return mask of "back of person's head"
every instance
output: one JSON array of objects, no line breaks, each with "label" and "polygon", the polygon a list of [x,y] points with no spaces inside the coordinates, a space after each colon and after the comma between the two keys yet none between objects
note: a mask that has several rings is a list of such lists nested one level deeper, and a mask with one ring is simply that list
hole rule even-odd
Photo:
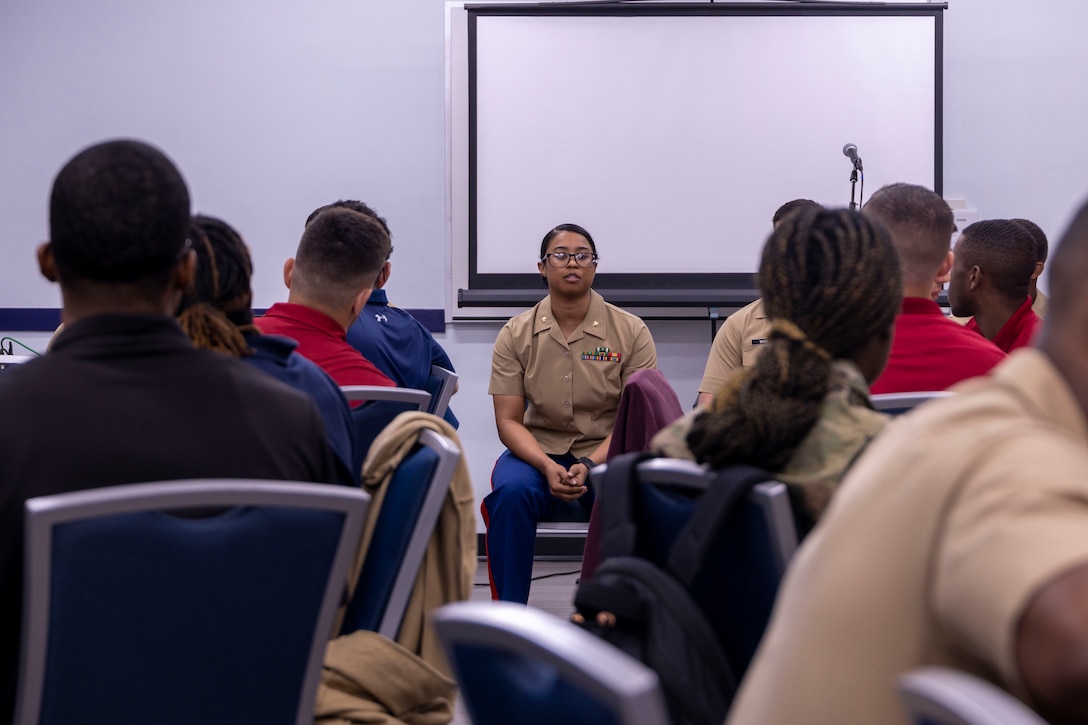
[{"label": "back of person's head", "polygon": [[904,183],[896,183],[880,188],[865,204],[863,212],[879,220],[888,228],[899,257],[904,283],[907,288],[932,288],[935,277],[948,255],[954,226],[954,216],[949,206],[940,195],[922,186]]},{"label": "back of person's head", "polygon": [[297,291],[306,298],[334,308],[346,307],[363,289],[370,289],[391,253],[389,236],[378,222],[368,215],[342,207],[336,207],[320,212],[305,227],[295,258],[292,280],[292,291]]},{"label": "back of person's head", "polygon": [[[390,229],[385,218],[379,215],[374,209],[364,202],[357,200],[338,200],[338,201],[325,205],[314,210],[308,217],[305,224],[307,226],[321,213],[330,209],[340,208],[352,210],[365,215],[376,221],[382,228],[391,241],[392,237]],[[392,245],[389,252],[392,253]]]},{"label": "back of person's head", "polygon": [[1024,226],[1011,220],[996,219],[975,222],[964,229],[956,244],[957,268],[969,270],[976,266],[993,291],[1002,297],[1022,302],[1027,296],[1037,257],[1036,241]]},{"label": "back of person's head", "polygon": [[772,218],[772,225],[776,226],[788,215],[797,211],[810,208],[820,208],[821,206],[818,202],[808,199],[794,199],[783,204],[776,210]]},{"label": "back of person's head", "polygon": [[161,151],[143,142],[132,140],[114,140],[97,144],[82,151],[68,161],[55,178],[50,199],[50,245],[62,285],[97,283],[99,287],[119,284],[138,285],[152,293],[165,287],[171,272],[183,256],[186,245],[190,211],[190,199],[187,187],[178,169]]},{"label": "back of person's head", "polygon": [[1011,221],[1018,224],[1028,231],[1035,243],[1037,263],[1045,263],[1047,259],[1049,246],[1047,237],[1042,228],[1033,221],[1021,218],[1011,219]]},{"label": "back of person's head", "polygon": [[686,441],[698,460],[717,467],[746,462],[773,471],[781,470],[818,419],[823,400],[829,389],[832,359],[852,357],[877,338],[887,340],[902,298],[902,283],[896,253],[884,226],[853,211],[812,208],[788,216],[765,242],[759,275],[766,312],[773,324],[769,342],[753,368],[731,378],[716,397],[713,408],[696,418]]},{"label": "back of person's head", "polygon": [[252,262],[249,251],[239,233],[223,220],[198,214],[191,219],[190,235],[197,258],[196,274],[192,288],[186,292],[179,309],[179,323],[198,347],[220,351],[236,356],[243,356],[250,352],[241,331],[255,329],[252,325],[252,294],[251,290]]}]

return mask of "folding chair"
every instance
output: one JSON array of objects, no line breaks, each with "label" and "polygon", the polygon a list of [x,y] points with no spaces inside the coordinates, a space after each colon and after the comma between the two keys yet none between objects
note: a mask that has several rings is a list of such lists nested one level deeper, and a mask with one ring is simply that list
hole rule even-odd
[{"label": "folding chair", "polygon": [[474,725],[555,725],[668,725],[668,720],[657,674],[641,663],[575,625],[538,610],[506,602],[467,602],[445,605],[435,612],[433,622],[455,671],[458,682]]},{"label": "folding chair", "polygon": [[346,588],[348,566],[356,553],[369,496],[359,489],[323,484],[251,480],[193,480],[117,486],[35,498],[26,502],[26,553],[23,640],[16,722],[26,723],[117,722],[208,723],[313,721],[313,707],[325,647]]}]

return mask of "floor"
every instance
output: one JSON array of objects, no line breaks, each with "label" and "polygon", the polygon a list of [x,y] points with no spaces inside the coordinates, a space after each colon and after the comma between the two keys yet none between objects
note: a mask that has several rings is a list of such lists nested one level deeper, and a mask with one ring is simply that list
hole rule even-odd
[{"label": "floor", "polygon": [[[564,619],[568,618],[573,609],[572,602],[576,581],[580,573],[581,559],[571,560],[538,560],[534,563],[533,580],[530,591],[529,605],[544,610]],[[490,591],[485,561],[481,561],[478,567],[472,597],[474,601],[490,601]],[[471,721],[463,704],[463,698],[457,701],[455,715],[451,725],[471,725]]]}]

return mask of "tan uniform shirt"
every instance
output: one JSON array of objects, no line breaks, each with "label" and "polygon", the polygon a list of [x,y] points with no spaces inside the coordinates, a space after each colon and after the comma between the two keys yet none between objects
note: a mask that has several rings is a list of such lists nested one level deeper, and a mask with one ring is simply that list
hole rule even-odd
[{"label": "tan uniform shirt", "polygon": [[[795,488],[807,514],[814,520],[818,519],[828,504],[844,473],[869,442],[885,425],[889,416],[872,409],[869,400],[868,385],[855,364],[845,360],[837,360],[833,363],[829,390],[823,401],[817,422],[798,446],[782,471],[775,472],[775,478]],[[686,442],[686,438],[696,417],[707,409],[700,406],[662,430],[652,440],[651,449],[668,457],[694,459]]]},{"label": "tan uniform shirt", "polygon": [[1045,319],[1049,303],[1049,298],[1041,290],[1037,290],[1036,298],[1032,306],[1032,311],[1041,319]]},{"label": "tan uniform shirt", "polygon": [[528,311],[510,319],[500,332],[494,347],[489,394],[525,396],[528,404],[522,421],[546,453],[557,456],[571,451],[576,456],[588,455],[611,433],[622,386],[631,373],[638,369],[656,367],[656,349],[648,328],[640,318],[608,303],[594,290],[588,312],[580,328],[566,341],[554,320],[549,296]]},{"label": "tan uniform shirt", "polygon": [[1063,572],[1088,563],[1088,424],[1063,378],[1041,352],[1023,348],[997,367],[991,378],[974,379],[956,387],[957,396],[934,401],[892,423],[852,467],[820,523],[791,563],[768,630],[731,712],[728,723],[907,723],[895,690],[896,676],[918,666],[943,665],[968,671],[1025,696],[1014,658],[1017,620],[1040,587]]},{"label": "tan uniform shirt", "polygon": [[741,368],[751,368],[764,347],[770,332],[771,323],[766,314],[762,297],[735,312],[727,318],[715,336],[698,391],[700,393],[716,394],[732,371]]}]

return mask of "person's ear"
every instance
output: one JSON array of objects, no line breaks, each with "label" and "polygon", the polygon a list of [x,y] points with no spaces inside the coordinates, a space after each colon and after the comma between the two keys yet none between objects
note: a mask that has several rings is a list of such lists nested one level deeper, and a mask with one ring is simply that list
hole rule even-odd
[{"label": "person's ear", "polygon": [[1037,261],[1034,266],[1034,270],[1031,276],[1031,280],[1038,280],[1042,273],[1044,269],[1045,264],[1041,261]]},{"label": "person's ear", "polygon": [[295,265],[295,258],[289,258],[284,262],[283,273],[283,280],[286,287],[290,290],[293,273]]},{"label": "person's ear", "polygon": [[984,275],[982,271],[978,265],[974,265],[968,270],[967,275],[968,289],[973,291],[979,288],[982,284]]},{"label": "person's ear", "polygon": [[176,265],[172,273],[172,280],[177,290],[184,292],[192,289],[195,281],[196,268],[197,264],[197,256],[195,250],[189,248]]},{"label": "person's ear", "polygon": [[391,263],[387,260],[382,268],[378,273],[373,289],[381,289],[388,282],[391,272]]},{"label": "person's ear", "polygon": [[42,276],[51,282],[60,282],[60,277],[57,268],[52,248],[51,242],[47,241],[40,244],[36,251],[39,269]]}]

